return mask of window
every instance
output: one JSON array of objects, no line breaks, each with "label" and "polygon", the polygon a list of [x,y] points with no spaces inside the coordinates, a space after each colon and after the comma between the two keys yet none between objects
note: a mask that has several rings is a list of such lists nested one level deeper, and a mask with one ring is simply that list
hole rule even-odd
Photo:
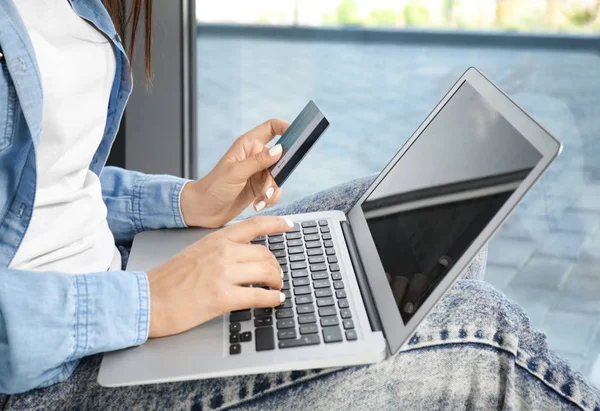
[{"label": "window", "polygon": [[600,387],[600,108],[600,0],[486,0],[389,1],[383,0],[302,0],[220,1],[196,0],[197,31],[198,107],[197,126],[198,176],[208,172],[237,136],[274,115],[291,121],[311,98],[316,102],[331,122],[330,128],[285,185],[283,201],[293,200],[336,184],[380,171],[466,68],[476,66],[565,144],[563,154],[490,243],[486,278],[525,308],[534,326],[546,332],[551,346]]}]

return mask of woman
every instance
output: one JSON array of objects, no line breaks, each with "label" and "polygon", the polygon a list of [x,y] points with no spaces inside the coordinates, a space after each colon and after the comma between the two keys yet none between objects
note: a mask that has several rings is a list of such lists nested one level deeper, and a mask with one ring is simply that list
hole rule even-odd
[{"label": "woman", "polygon": [[[141,344],[147,339],[179,333],[229,311],[251,307],[274,307],[282,302],[280,269],[274,257],[262,247],[246,244],[256,236],[289,230],[288,221],[278,217],[255,218],[220,231],[204,239],[148,273],[121,271],[121,252],[137,232],[151,229],[189,226],[218,227],[230,221],[252,202],[257,212],[278,202],[281,192],[266,169],[281,157],[281,146],[266,148],[266,144],[288,127],[282,120],[270,120],[240,137],[206,177],[192,182],[169,176],[151,176],[110,167],[103,167],[131,89],[129,65],[122,39],[126,24],[131,28],[129,56],[140,17],[145,15],[147,77],[150,73],[150,0],[135,0],[127,17],[119,0],[5,0],[0,3],[0,46],[2,51],[0,89],[0,161],[0,391],[5,409],[67,409],[100,407],[108,409],[220,408],[269,409],[479,408],[600,409],[600,393],[546,348],[545,336],[530,329],[528,319],[521,309],[481,281],[486,256],[478,256],[451,292],[419,328],[418,337],[395,358],[373,366],[338,370],[317,370],[107,390],[95,384],[99,356],[91,355]],[[277,210],[281,214],[330,209],[347,209],[371,181],[364,179]],[[246,283],[266,283],[272,290],[241,287]]]}]

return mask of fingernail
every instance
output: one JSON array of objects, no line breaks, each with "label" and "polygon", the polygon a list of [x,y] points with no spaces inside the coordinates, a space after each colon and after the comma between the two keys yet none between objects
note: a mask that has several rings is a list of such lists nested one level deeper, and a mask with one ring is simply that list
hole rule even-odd
[{"label": "fingernail", "polygon": [[255,210],[258,211],[262,211],[260,210],[264,209],[265,205],[266,205],[264,201],[261,201],[255,205]]},{"label": "fingernail", "polygon": [[280,292],[280,303],[283,303],[285,301],[286,297],[284,293]]},{"label": "fingernail", "polygon": [[270,156],[275,156],[281,153],[282,151],[282,146],[281,144],[277,144],[269,149],[269,152]]},{"label": "fingernail", "polygon": [[284,274],[282,268],[280,271],[281,271],[281,277],[283,280]]},{"label": "fingernail", "polygon": [[294,227],[294,223],[290,220],[286,218],[284,218],[285,222],[287,223],[290,228],[293,228]]},{"label": "fingernail", "polygon": [[266,191],[265,196],[266,194],[267,199],[270,199],[271,197],[274,193],[274,191],[275,191],[273,187],[269,187]]}]

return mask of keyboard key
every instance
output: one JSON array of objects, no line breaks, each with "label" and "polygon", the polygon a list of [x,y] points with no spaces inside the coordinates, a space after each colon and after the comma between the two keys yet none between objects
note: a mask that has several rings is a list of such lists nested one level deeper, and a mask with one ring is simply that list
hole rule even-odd
[{"label": "keyboard key", "polygon": [[324,307],[331,306],[335,305],[335,302],[333,298],[331,297],[325,297],[327,298],[323,298],[317,299],[317,307]]},{"label": "keyboard key", "polygon": [[278,345],[280,349],[312,345],[320,344],[320,338],[318,334],[311,334],[307,335],[303,335],[300,339],[279,341]]},{"label": "keyboard key", "polygon": [[313,234],[311,235],[305,235],[304,240],[307,242],[315,241],[319,241],[320,240],[320,236],[317,234]]},{"label": "keyboard key", "polygon": [[315,314],[311,314],[313,313],[309,314],[298,315],[298,322],[299,324],[303,324],[316,323],[317,320]]},{"label": "keyboard key", "polygon": [[342,341],[342,334],[340,328],[337,326],[333,326],[331,327],[327,327],[322,329],[323,337],[325,343],[329,343],[338,342]]},{"label": "keyboard key", "polygon": [[339,264],[331,264],[330,263],[329,268],[331,272],[335,272],[340,271],[340,269]]},{"label": "keyboard key", "polygon": [[324,233],[326,234],[322,234],[322,239],[325,240],[331,240],[332,238],[331,234],[329,233]]},{"label": "keyboard key", "polygon": [[313,303],[309,304],[300,305],[296,307],[296,311],[299,315],[301,314],[314,313],[315,309]]},{"label": "keyboard key", "polygon": [[323,271],[327,270],[327,268],[326,264],[322,264],[324,263],[320,264],[311,264],[310,267],[310,271],[313,272],[319,271]]},{"label": "keyboard key", "polygon": [[323,244],[325,248],[330,248],[334,247],[333,241],[329,240],[325,241],[324,240]]},{"label": "keyboard key", "polygon": [[343,320],[343,323],[344,329],[348,330],[350,329],[354,329],[354,325],[353,320],[349,319],[345,320]]},{"label": "keyboard key", "polygon": [[348,341],[352,341],[357,340],[357,335],[355,330],[349,330],[345,332],[346,338]]},{"label": "keyboard key", "polygon": [[257,318],[254,320],[254,326],[257,327],[271,326],[273,324],[273,320],[271,316],[267,317]]},{"label": "keyboard key", "polygon": [[304,261],[306,257],[305,256],[304,254],[295,254],[290,256],[289,258],[290,262],[303,261]]},{"label": "keyboard key", "polygon": [[276,311],[276,319],[281,319],[292,318],[294,317],[294,313],[292,309],[283,309]]},{"label": "keyboard key", "polygon": [[335,307],[322,307],[324,308],[319,308],[319,316],[321,317],[334,316],[338,313],[337,312]]},{"label": "keyboard key", "polygon": [[282,330],[278,331],[278,338],[279,340],[294,339],[297,337],[296,332],[294,329],[289,329],[291,330]]},{"label": "keyboard key", "polygon": [[283,265],[287,265],[288,262],[286,257],[280,257],[282,258],[278,258],[277,261],[280,266]]},{"label": "keyboard key", "polygon": [[325,263],[325,257],[321,255],[322,256],[317,256],[309,257],[309,264]]},{"label": "keyboard key", "polygon": [[277,258],[286,257],[286,255],[287,255],[285,250],[276,250],[271,253]]},{"label": "keyboard key", "polygon": [[347,299],[343,299],[338,301],[338,306],[340,309],[344,309],[349,307],[349,303]]},{"label": "keyboard key", "polygon": [[317,222],[315,221],[304,221],[306,222],[302,222],[301,226],[304,228],[315,227],[317,226]]},{"label": "keyboard key", "polygon": [[238,343],[240,339],[240,334],[239,332],[235,332],[230,334],[229,341],[231,343]]},{"label": "keyboard key", "polygon": [[232,344],[231,346],[230,344],[230,349],[229,351],[230,355],[234,355],[242,353],[241,352],[241,345],[239,344]]},{"label": "keyboard key", "polygon": [[284,241],[284,239],[282,235],[278,235],[278,236],[271,237],[271,236],[269,237],[268,242],[270,244],[283,243]]},{"label": "keyboard key", "polygon": [[296,287],[302,286],[306,286],[310,284],[310,281],[308,277],[303,277],[305,278],[299,278],[293,279],[293,286]]},{"label": "keyboard key", "polygon": [[340,311],[340,315],[342,319],[348,319],[352,317],[350,309],[341,309]]},{"label": "keyboard key", "polygon": [[272,315],[272,308],[256,308],[258,309],[254,309],[254,316],[257,317],[261,317],[268,316]]},{"label": "keyboard key", "polygon": [[288,254],[291,254],[289,255],[304,253],[304,247],[300,246],[296,247],[292,247],[288,248]]},{"label": "keyboard key", "polygon": [[252,240],[250,241],[253,243],[258,242],[262,242],[266,241],[266,236],[262,235],[264,236],[259,236],[255,238]]},{"label": "keyboard key", "polygon": [[339,325],[339,321],[337,317],[323,317],[325,318],[321,318],[320,322],[322,327],[336,326]]},{"label": "keyboard key", "polygon": [[300,328],[300,334],[303,335],[310,334],[314,334],[318,333],[318,328],[317,324],[308,324],[304,325],[301,325]]},{"label": "keyboard key", "polygon": [[297,270],[291,272],[291,275],[293,279],[297,278],[308,277],[308,271],[306,270]]},{"label": "keyboard key", "polygon": [[281,268],[284,274],[288,273],[288,267],[286,264],[285,266],[281,266]]},{"label": "keyboard key", "polygon": [[292,240],[288,240],[287,242],[287,246],[290,247],[294,247],[301,246],[303,245],[303,241],[300,239],[296,239]]},{"label": "keyboard key", "polygon": [[314,228],[307,228],[303,229],[303,233],[304,235],[317,234],[319,231],[316,227]]},{"label": "keyboard key", "polygon": [[300,287],[294,288],[294,295],[298,296],[300,295],[311,294],[311,288],[308,286],[303,286],[305,287]]},{"label": "keyboard key", "polygon": [[320,281],[315,281],[313,282],[313,286],[315,289],[322,288],[327,288],[331,286],[330,281],[328,280],[318,280]]},{"label": "keyboard key", "polygon": [[335,253],[335,249],[333,248],[328,248],[327,250],[326,248],[326,253],[328,256],[337,254]]},{"label": "keyboard key", "polygon": [[329,256],[328,255],[327,260],[329,264],[333,264],[338,262],[338,260],[336,256]]},{"label": "keyboard key", "polygon": [[243,342],[248,342],[252,340],[252,333],[249,331],[241,333],[240,337],[240,341]]},{"label": "keyboard key", "polygon": [[314,241],[310,242],[307,242],[306,244],[306,248],[308,249],[321,248],[321,244],[320,241]]},{"label": "keyboard key", "polygon": [[299,232],[300,230],[300,224],[298,223],[294,223],[294,227],[288,231],[288,233]]},{"label": "keyboard key", "polygon": [[319,220],[319,226],[328,226],[328,221],[326,220]]},{"label": "keyboard key", "polygon": [[277,310],[280,309],[292,308],[293,304],[291,299],[286,299],[280,306],[276,307]]},{"label": "keyboard key", "polygon": [[284,272],[283,279],[285,281],[289,281],[290,279],[290,277],[288,273],[286,272]]},{"label": "keyboard key", "polygon": [[231,333],[238,332],[241,330],[241,324],[238,322],[234,322],[236,323],[230,323],[229,330]]},{"label": "keyboard key", "polygon": [[307,250],[307,255],[310,256],[323,255],[323,250],[319,248],[317,250],[316,248],[314,249]]},{"label": "keyboard key", "polygon": [[289,290],[290,288],[290,282],[284,280],[283,283],[282,289],[281,289],[282,291]]},{"label": "keyboard key", "polygon": [[343,289],[344,287],[343,282],[341,281],[334,281],[333,283],[334,287],[336,290],[339,289]]},{"label": "keyboard key", "polygon": [[298,232],[290,232],[286,233],[286,239],[289,240],[300,239],[302,238],[302,234]]},{"label": "keyboard key", "polygon": [[281,320],[278,320],[276,325],[278,330],[283,329],[295,328],[295,323],[294,319],[285,319]]},{"label": "keyboard key", "polygon": [[275,348],[274,333],[273,327],[265,327],[261,328],[257,328],[255,331],[255,345],[256,351],[261,351],[272,350]]},{"label": "keyboard key", "polygon": [[321,227],[320,231],[322,232],[320,233],[329,233],[330,231],[329,227]]},{"label": "keyboard key", "polygon": [[249,321],[251,318],[251,311],[249,310],[245,310],[241,311],[237,311],[231,312],[229,318],[231,323],[232,322]]},{"label": "keyboard key", "polygon": [[306,269],[307,267],[307,265],[305,261],[301,261],[299,262],[294,262],[290,264],[290,269],[293,270]]},{"label": "keyboard key", "polygon": [[284,290],[282,291],[286,298],[287,299],[285,300],[293,298],[292,297],[291,290]]},{"label": "keyboard key", "polygon": [[275,243],[277,244],[273,244],[269,245],[269,250],[274,251],[280,250],[284,250],[285,248],[285,244],[281,243]]},{"label": "keyboard key", "polygon": [[313,299],[311,295],[310,294],[308,295],[302,295],[300,296],[295,298],[296,305],[308,304],[313,302]]},{"label": "keyboard key", "polygon": [[334,272],[333,274],[332,272],[331,278],[334,280],[342,280],[342,276],[340,272]]},{"label": "keyboard key", "polygon": [[330,297],[332,296],[332,292],[330,288],[323,288],[321,289],[315,290],[315,297],[320,298],[326,297]]},{"label": "keyboard key", "polygon": [[327,279],[329,278],[329,274],[325,271],[323,271],[321,272],[312,273],[311,275],[311,278],[316,281],[317,280],[322,280]]},{"label": "keyboard key", "polygon": [[347,296],[345,290],[336,290],[336,297],[339,299],[343,299],[347,298]]}]

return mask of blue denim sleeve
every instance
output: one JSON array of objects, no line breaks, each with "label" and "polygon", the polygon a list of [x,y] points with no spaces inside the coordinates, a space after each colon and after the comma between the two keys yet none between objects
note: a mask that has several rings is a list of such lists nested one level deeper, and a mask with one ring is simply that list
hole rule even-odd
[{"label": "blue denim sleeve", "polygon": [[180,198],[183,187],[188,180],[168,175],[149,175],[142,173],[114,167],[105,167],[100,175],[103,197],[108,210],[108,220],[109,226],[117,242],[126,242],[131,240],[135,234],[144,231],[163,228],[182,228],[186,227],[180,208]]},{"label": "blue denim sleeve", "polygon": [[142,344],[148,338],[149,320],[149,288],[146,274],[138,272],[107,272],[76,275],[48,272],[17,271],[3,268],[0,272],[0,393],[10,394],[23,392],[31,389],[50,385],[66,379],[82,357],[94,354]]}]

